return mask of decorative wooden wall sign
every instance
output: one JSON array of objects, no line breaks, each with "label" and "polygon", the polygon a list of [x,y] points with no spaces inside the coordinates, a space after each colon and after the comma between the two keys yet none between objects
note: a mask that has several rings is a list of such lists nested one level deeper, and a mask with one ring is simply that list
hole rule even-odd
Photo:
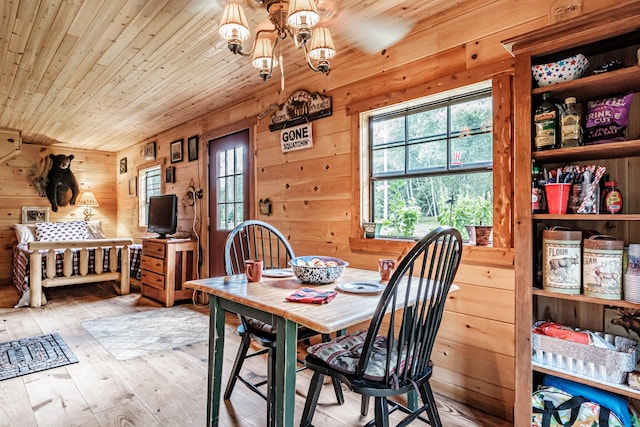
[{"label": "decorative wooden wall sign", "polygon": [[294,126],[332,115],[332,97],[323,95],[317,92],[311,93],[305,90],[300,89],[292,93],[285,103],[279,105],[275,112],[273,113],[269,127],[271,131],[279,130]]}]

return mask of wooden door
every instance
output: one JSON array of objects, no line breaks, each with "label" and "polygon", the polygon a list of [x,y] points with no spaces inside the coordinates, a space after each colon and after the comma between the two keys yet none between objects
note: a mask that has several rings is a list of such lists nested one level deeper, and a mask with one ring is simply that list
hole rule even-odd
[{"label": "wooden door", "polygon": [[209,234],[209,254],[210,276],[225,275],[223,250],[226,237],[233,228],[251,215],[250,202],[250,165],[249,161],[250,143],[249,129],[209,141],[209,182],[210,193],[209,202],[210,221]]}]

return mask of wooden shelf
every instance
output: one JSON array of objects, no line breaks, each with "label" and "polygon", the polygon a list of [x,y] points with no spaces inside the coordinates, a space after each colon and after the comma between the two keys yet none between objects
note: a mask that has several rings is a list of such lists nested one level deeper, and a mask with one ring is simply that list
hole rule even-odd
[{"label": "wooden shelf", "polygon": [[625,157],[633,157],[640,156],[640,140],[627,140],[629,141],[614,142],[592,145],[532,152],[532,158],[541,163],[571,162],[587,160],[606,159]]},{"label": "wooden shelf", "polygon": [[532,214],[532,220],[552,220],[575,221],[640,221],[640,214]]},{"label": "wooden shelf", "polygon": [[552,375],[584,384],[604,390],[626,396],[636,399],[640,399],[640,390],[633,389],[625,384],[618,384],[602,381],[595,379],[590,379],[582,376],[578,376],[566,371],[560,369],[537,363],[532,361],[532,369],[535,371]]},{"label": "wooden shelf", "polygon": [[611,96],[611,87],[616,87],[617,91],[621,94],[640,91],[640,66],[636,65],[604,73],[589,76],[570,81],[532,89],[532,95],[540,95],[544,92],[551,92],[554,98],[563,99],[568,96],[576,96],[578,102],[584,102],[600,98],[607,96]]},{"label": "wooden shelf", "polygon": [[568,300],[578,302],[583,302],[595,304],[636,309],[640,309],[640,304],[633,303],[622,300],[610,300],[599,298],[591,297],[579,294],[565,294],[547,291],[537,288],[533,288],[533,294],[537,296],[549,297],[550,298]]}]

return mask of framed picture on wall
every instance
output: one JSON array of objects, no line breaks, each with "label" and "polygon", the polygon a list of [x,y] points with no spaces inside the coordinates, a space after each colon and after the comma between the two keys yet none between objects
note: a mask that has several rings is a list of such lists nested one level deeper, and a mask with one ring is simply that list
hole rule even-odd
[{"label": "framed picture on wall", "polygon": [[22,207],[22,224],[30,224],[44,222],[49,222],[49,207]]},{"label": "framed picture on wall", "polygon": [[145,160],[154,160],[156,156],[156,151],[155,142],[150,142],[145,145],[143,149],[143,153]]},{"label": "framed picture on wall", "polygon": [[175,167],[167,167],[165,171],[165,182],[168,183],[174,183],[176,182],[175,173]]},{"label": "framed picture on wall", "polygon": [[127,158],[125,157],[120,160],[120,174],[123,174],[127,172]]},{"label": "framed picture on wall", "polygon": [[170,148],[170,157],[171,163],[181,162],[183,159],[183,140],[181,139],[171,143]]},{"label": "framed picture on wall", "polygon": [[187,143],[188,141],[188,160],[189,162],[193,161],[198,160],[198,147],[199,137],[197,136],[193,136],[188,138]]}]

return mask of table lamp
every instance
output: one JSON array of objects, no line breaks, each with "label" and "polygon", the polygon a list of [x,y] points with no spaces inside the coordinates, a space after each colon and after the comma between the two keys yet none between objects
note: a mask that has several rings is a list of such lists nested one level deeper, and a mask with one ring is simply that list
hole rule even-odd
[{"label": "table lamp", "polygon": [[78,200],[76,205],[84,207],[84,220],[88,222],[94,214],[92,207],[96,207],[100,206],[92,192],[83,192]]}]

